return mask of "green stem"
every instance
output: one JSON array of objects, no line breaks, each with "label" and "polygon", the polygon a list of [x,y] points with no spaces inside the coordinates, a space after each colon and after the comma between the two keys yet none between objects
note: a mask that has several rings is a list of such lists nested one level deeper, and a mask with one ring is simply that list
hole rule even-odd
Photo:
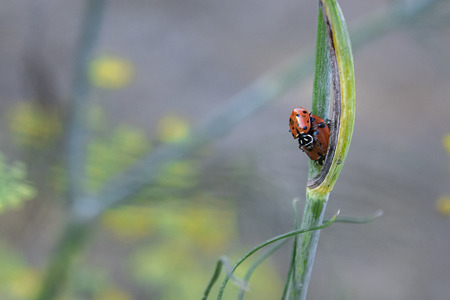
[{"label": "green stem", "polygon": [[321,225],[305,229],[300,229],[288,232],[289,233],[282,234],[266,241],[259,245],[255,247],[247,253],[234,265],[232,269],[227,275],[222,283],[221,287],[220,287],[217,299],[221,300],[226,286],[228,282],[233,275],[234,271],[248,258],[256,252],[266,246],[283,239],[293,236],[311,231],[319,230],[327,227],[334,223],[339,215],[339,210],[331,219],[321,224]]},{"label": "green stem", "polygon": [[63,288],[76,255],[81,252],[87,240],[88,234],[92,229],[93,222],[96,216],[90,213],[93,201],[85,197],[84,183],[85,179],[85,159],[87,135],[86,122],[86,117],[88,109],[88,97],[90,85],[88,78],[88,69],[99,37],[102,18],[107,4],[107,0],[87,0],[79,43],[75,58],[75,66],[73,87],[71,103],[71,118],[68,130],[68,149],[67,158],[68,180],[68,198],[70,206],[70,220],[58,243],[45,274],[42,285],[35,299],[40,300],[48,300],[56,298]]},{"label": "green stem", "polygon": [[[330,53],[329,51],[327,30],[321,9],[319,6],[316,46],[315,72],[314,76],[312,106],[312,113],[323,118],[328,118],[329,112],[331,77]],[[320,233],[320,231],[316,231],[306,233],[299,237],[300,240],[297,246],[294,279],[294,288],[291,295],[294,299],[304,299],[306,295]],[[307,196],[301,227],[306,228],[316,226],[322,223],[328,197],[328,195],[317,198],[312,198]],[[311,160],[309,166],[308,179],[312,179],[319,174],[321,167]]]},{"label": "green stem", "polygon": [[206,300],[208,297],[211,290],[215,283],[218,279],[221,273],[222,268],[226,261],[228,261],[229,260],[225,257],[221,257],[218,261],[212,277],[205,290],[203,295],[201,299],[204,300]]},{"label": "green stem", "polygon": [[279,249],[289,240],[287,239],[284,240],[274,245],[262,255],[255,260],[249,268],[246,273],[243,279],[243,282],[245,282],[245,285],[241,286],[238,296],[237,300],[243,300],[245,292],[248,290],[249,281],[251,277],[254,272],[259,266],[262,263],[268,258],[271,256]]},{"label": "green stem", "polygon": [[68,125],[67,144],[67,160],[69,204],[74,205],[78,198],[82,198],[84,193],[85,170],[87,135],[86,118],[89,105],[89,95],[90,85],[88,75],[90,63],[99,37],[102,18],[104,12],[107,4],[106,0],[87,0],[86,5],[80,38],[74,60],[74,71],[73,84],[70,107],[70,121]]},{"label": "green stem", "polygon": [[[331,77],[332,74],[330,61],[330,53],[328,45],[327,28],[320,7],[319,8],[316,42],[315,71],[314,76],[312,100],[312,108],[311,110],[312,114],[319,116],[323,119],[329,119]],[[322,167],[310,161],[309,168],[308,179],[312,179],[318,175]]]},{"label": "green stem", "polygon": [[[301,235],[297,247],[294,278],[294,288],[291,294],[291,299],[306,299],[306,295],[312,270],[314,260],[320,233],[320,229],[316,231],[312,231]],[[317,226],[322,224],[326,205],[328,199],[328,195],[325,197],[321,197],[315,198],[311,197],[307,197],[301,225],[301,228],[307,228]]]},{"label": "green stem", "polygon": [[68,276],[69,271],[74,261],[74,258],[79,254],[86,244],[87,238],[92,229],[92,224],[83,222],[83,223],[73,221],[68,223],[63,235],[63,237],[59,242],[58,246],[54,249],[54,254],[46,273],[39,292],[35,298],[35,300],[47,300],[56,298],[63,288]]},{"label": "green stem", "polygon": [[[298,236],[295,236],[294,239],[292,250],[291,259],[287,277],[285,285],[281,299],[285,300],[290,298],[286,298],[289,296],[295,281],[294,273],[296,257],[297,248],[298,240]],[[294,225],[294,230],[298,230],[298,216],[297,203],[299,199],[295,198],[293,201]]]},{"label": "green stem", "polygon": [[[306,228],[321,225],[329,195],[339,175],[348,152],[352,135],[355,115],[355,89],[353,60],[349,36],[342,13],[339,6],[335,0],[321,0],[320,4],[316,51],[316,63],[313,98],[313,108],[318,115],[326,118],[330,102],[330,86],[332,73],[334,93],[333,114],[331,122],[331,130],[329,146],[327,156],[323,167],[317,166],[314,162],[310,162],[308,184],[306,195],[306,201],[301,228]],[[296,300],[305,300],[308,288],[320,233],[319,231],[305,233],[301,236],[298,244],[295,266],[294,280],[295,284],[291,299]]]}]

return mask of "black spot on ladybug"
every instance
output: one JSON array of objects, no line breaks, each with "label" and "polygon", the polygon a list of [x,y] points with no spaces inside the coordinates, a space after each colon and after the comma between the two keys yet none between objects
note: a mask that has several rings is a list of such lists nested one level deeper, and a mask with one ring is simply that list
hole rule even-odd
[{"label": "black spot on ladybug", "polygon": [[308,123],[309,123],[309,120],[305,121]]},{"label": "black spot on ladybug", "polygon": [[314,131],[313,134],[315,136],[316,136],[320,133],[318,131]]},{"label": "black spot on ladybug", "polygon": [[307,126],[305,126],[304,125],[303,130],[306,130],[307,128]]},{"label": "black spot on ladybug", "polygon": [[323,122],[321,123],[319,123],[318,126],[320,128],[325,128],[326,126],[327,125]]},{"label": "black spot on ladybug", "polygon": [[305,110],[301,112],[305,113],[303,114],[307,114],[307,111]]},{"label": "black spot on ladybug", "polygon": [[299,114],[295,115],[298,117],[301,115]]}]

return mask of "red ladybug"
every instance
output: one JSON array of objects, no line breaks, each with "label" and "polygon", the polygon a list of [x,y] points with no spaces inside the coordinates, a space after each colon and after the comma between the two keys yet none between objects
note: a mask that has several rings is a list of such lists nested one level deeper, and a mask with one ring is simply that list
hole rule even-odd
[{"label": "red ladybug", "polygon": [[306,147],[300,145],[300,148],[305,151],[305,152],[312,160],[317,162],[317,163],[322,166],[327,153],[329,141],[330,131],[329,127],[323,119],[315,115],[311,115],[311,121],[312,125],[309,133],[313,138],[313,144]]},{"label": "red ladybug", "polygon": [[292,111],[289,122],[290,131],[295,139],[299,138],[300,134],[309,132],[311,126],[310,119],[310,115],[307,110],[301,107],[297,107]]},{"label": "red ladybug", "polygon": [[[299,148],[307,154],[312,160],[317,162],[320,165],[322,165],[327,154],[330,131],[329,127],[323,119],[317,116],[309,114],[304,108],[295,108],[291,114],[290,121],[290,130],[296,140],[298,137],[299,144]],[[308,116],[309,120],[304,119],[305,114]],[[305,131],[305,126],[309,130]],[[296,120],[300,120],[297,123]]]}]

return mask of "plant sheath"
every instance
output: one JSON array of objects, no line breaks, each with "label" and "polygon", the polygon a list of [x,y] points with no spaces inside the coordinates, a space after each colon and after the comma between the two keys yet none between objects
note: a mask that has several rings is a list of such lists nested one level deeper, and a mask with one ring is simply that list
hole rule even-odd
[{"label": "plant sheath", "polygon": [[[313,162],[310,163],[308,178],[308,184],[306,192],[306,201],[301,228],[308,228],[321,225],[329,195],[339,175],[349,148],[354,126],[355,88],[353,60],[350,41],[344,18],[338,3],[334,0],[321,0],[319,12],[316,49],[316,62],[313,97],[313,113],[325,118],[329,118],[327,114],[330,101],[330,74],[332,74],[334,99],[333,106],[333,112],[331,120],[331,132],[328,152],[324,165],[321,169]],[[307,292],[320,233],[320,231],[313,231],[300,235],[296,256],[294,278],[294,288],[291,294],[291,300],[305,300]]]}]

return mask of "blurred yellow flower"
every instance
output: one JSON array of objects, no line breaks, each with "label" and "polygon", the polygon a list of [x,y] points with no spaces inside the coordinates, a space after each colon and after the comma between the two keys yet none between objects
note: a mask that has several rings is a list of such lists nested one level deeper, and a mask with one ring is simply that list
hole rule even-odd
[{"label": "blurred yellow flower", "polygon": [[116,288],[108,288],[106,289],[101,291],[99,295],[94,299],[98,300],[130,300],[132,299],[130,295],[129,295],[125,292]]},{"label": "blurred yellow flower", "polygon": [[30,299],[34,296],[38,289],[41,282],[40,275],[35,271],[31,269],[25,269],[20,272],[14,275],[10,280],[8,287],[11,295],[20,299]]},{"label": "blurred yellow flower", "polygon": [[447,135],[444,135],[442,142],[445,150],[447,151],[448,155],[450,155],[450,134],[445,134]]},{"label": "blurred yellow flower", "polygon": [[437,211],[441,214],[445,216],[450,216],[450,197],[448,196],[443,196],[438,199],[437,200],[435,206]]},{"label": "blurred yellow flower", "polygon": [[185,188],[191,188],[195,186],[198,182],[198,165],[191,161],[177,161],[165,166],[160,175],[156,181],[159,186],[165,189],[176,188],[180,189]]},{"label": "blurred yellow flower", "polygon": [[[450,216],[450,197],[448,196],[443,196],[438,199],[437,200],[435,206],[437,211],[441,214],[445,216]],[[448,133],[446,134],[445,134],[442,140],[443,146],[444,148],[447,152],[450,157],[450,134]]]},{"label": "blurred yellow flower", "polygon": [[13,135],[14,141],[21,146],[37,148],[41,148],[47,146],[58,138],[62,131],[62,127],[60,115],[55,111],[43,108],[43,107],[33,102],[29,102],[21,101],[11,107],[12,108],[8,111],[9,127]]},{"label": "blurred yellow flower", "polygon": [[149,207],[130,206],[126,206],[117,209],[111,210],[104,214],[101,220],[102,225],[114,232],[120,239],[128,241],[134,241],[149,235],[155,231],[155,225],[156,221],[155,217],[157,213],[154,209]]},{"label": "blurred yellow flower", "polygon": [[[139,283],[157,292],[160,300],[180,299],[181,294],[183,300],[198,299],[210,278],[217,259],[220,254],[232,248],[233,240],[237,234],[236,225],[236,213],[229,203],[222,203],[218,202],[213,205],[195,203],[172,205],[163,202],[150,217],[156,219],[157,228],[151,242],[148,246],[140,248],[131,256],[130,267]],[[281,281],[274,264],[268,259],[255,273],[250,283],[252,291],[245,298],[252,299],[276,299],[281,293]],[[236,299],[236,287],[230,285],[229,290],[223,299]],[[231,263],[241,256],[244,250],[238,250],[232,256]],[[245,271],[245,264],[236,275],[241,278]],[[218,289],[217,285],[212,294]]]},{"label": "blurred yellow flower", "polygon": [[168,114],[161,118],[158,124],[157,130],[158,136],[161,141],[168,142],[177,142],[187,137],[189,132],[189,124],[187,120],[183,118],[178,115],[172,114]]},{"label": "blurred yellow flower", "polygon": [[196,204],[184,206],[165,204],[150,207],[142,206],[128,206],[115,209],[106,213],[102,218],[101,224],[117,235],[117,237],[123,240],[132,241],[138,240],[153,234],[159,233],[168,238],[174,235],[179,239],[183,237],[194,247],[203,253],[210,254],[223,250],[236,232],[235,225],[235,215],[228,209],[224,209],[209,207],[205,207],[201,204]]},{"label": "blurred yellow flower", "polygon": [[116,56],[108,55],[103,55],[96,59],[91,62],[90,69],[90,80],[93,85],[100,88],[109,89],[120,89],[125,87],[129,85],[134,75],[134,67],[132,63],[122,58]]},{"label": "blurred yellow flower", "polygon": [[236,233],[235,222],[236,224],[236,218],[235,214],[228,210],[221,210],[217,208],[211,208],[199,206],[197,207],[192,206],[187,208],[180,216],[180,226],[179,231],[198,247],[199,251],[208,254],[212,254],[223,251]]}]

